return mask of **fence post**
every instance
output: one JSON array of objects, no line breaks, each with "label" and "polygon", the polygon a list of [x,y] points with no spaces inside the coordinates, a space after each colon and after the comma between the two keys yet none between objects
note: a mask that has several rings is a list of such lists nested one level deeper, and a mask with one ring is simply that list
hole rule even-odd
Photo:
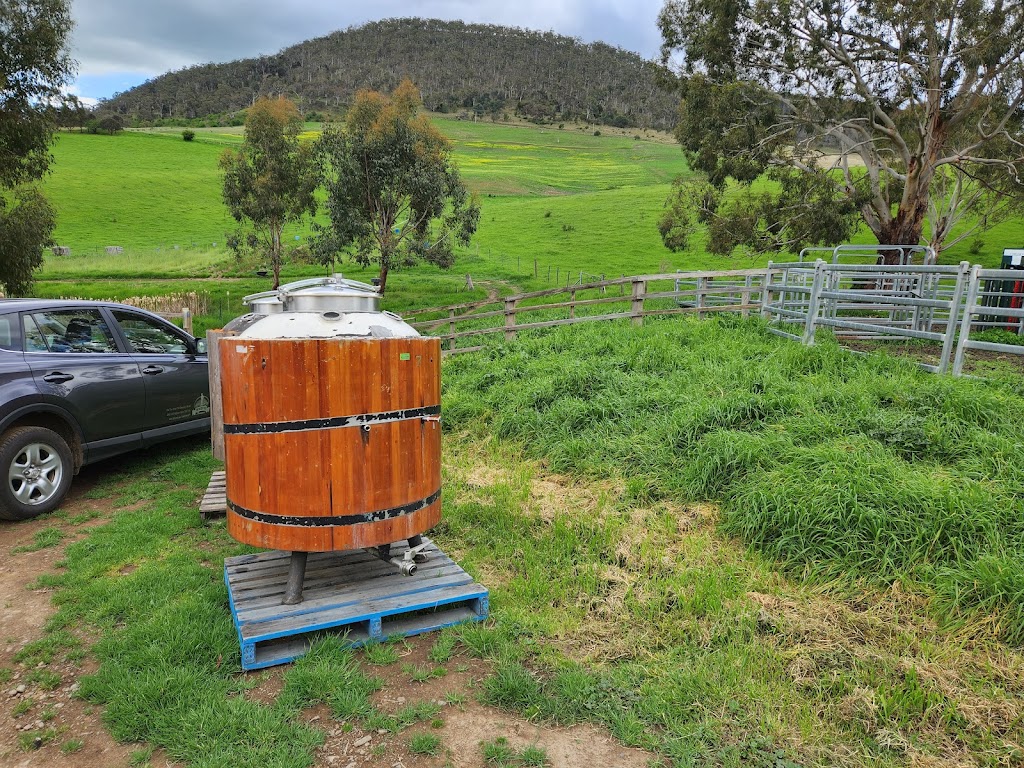
[{"label": "fence post", "polygon": [[695,305],[697,309],[697,314],[698,320],[704,319],[704,312],[702,311],[705,305],[705,296],[707,285],[707,277],[698,277],[696,282],[695,293]]},{"label": "fence post", "polygon": [[192,315],[190,311],[187,307],[182,307],[182,318],[183,328],[189,335],[193,335],[193,330]]},{"label": "fence post", "polygon": [[771,303],[771,284],[773,269],[773,262],[769,259],[765,272],[762,284],[761,295],[761,305],[760,316],[764,319],[770,319],[770,314],[769,310]]},{"label": "fence post", "polygon": [[635,278],[632,282],[632,293],[631,310],[632,324],[640,327],[643,323],[643,312],[646,283],[644,280],[636,280]]},{"label": "fence post", "polygon": [[970,274],[967,296],[964,307],[952,372],[952,376],[961,376],[965,357],[966,345],[969,339],[975,306],[980,288],[980,277],[981,265],[974,265]]},{"label": "fence post", "polygon": [[504,303],[505,309],[505,337],[506,341],[514,340],[516,336],[515,326],[516,326],[516,299],[506,299]]},{"label": "fence post", "polygon": [[970,268],[969,261],[960,261],[955,284],[951,299],[949,313],[943,338],[943,344],[937,373],[946,373],[949,367],[951,353],[958,324],[966,279]]},{"label": "fence post", "polygon": [[744,283],[744,289],[741,293],[742,317],[748,318],[750,314],[749,308],[752,284],[752,275],[746,275]]},{"label": "fence post", "polygon": [[819,258],[815,263],[815,269],[810,297],[808,302],[807,317],[803,338],[803,343],[808,346],[814,344],[815,329],[818,310],[820,302],[820,296],[825,276],[825,262]]},{"label": "fence post", "polygon": [[454,336],[456,332],[456,316],[455,309],[449,309],[449,331],[450,337],[448,341],[448,349],[451,350],[455,349],[456,343]]},{"label": "fence post", "polygon": [[213,457],[221,462],[225,461],[225,453],[223,423],[223,403],[221,387],[220,356],[220,340],[236,334],[219,330],[209,330],[206,335],[207,345],[211,433],[211,446]]},{"label": "fence post", "polygon": [[570,300],[569,315],[570,319],[575,319],[575,313],[576,289],[572,289],[570,296]]}]

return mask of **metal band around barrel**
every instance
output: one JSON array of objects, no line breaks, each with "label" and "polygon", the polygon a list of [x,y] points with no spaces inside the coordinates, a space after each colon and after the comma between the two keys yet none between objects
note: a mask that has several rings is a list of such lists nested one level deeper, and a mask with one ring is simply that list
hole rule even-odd
[{"label": "metal band around barrel", "polygon": [[357,514],[336,516],[299,516],[279,515],[255,511],[239,506],[228,498],[227,506],[232,512],[242,517],[266,524],[306,527],[323,527],[340,526],[379,522],[411,514],[428,507],[437,501],[441,495],[441,490],[439,489],[427,497],[401,506]]},{"label": "metal band around barrel", "polygon": [[440,415],[441,405],[435,405],[418,408],[375,413],[358,414],[354,415],[293,421],[279,422],[233,424],[224,424],[224,434],[262,434],[340,428],[406,420]]}]

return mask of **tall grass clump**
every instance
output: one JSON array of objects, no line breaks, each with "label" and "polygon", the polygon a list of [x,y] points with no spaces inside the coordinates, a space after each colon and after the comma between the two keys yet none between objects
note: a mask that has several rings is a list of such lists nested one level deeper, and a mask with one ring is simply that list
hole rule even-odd
[{"label": "tall grass clump", "polygon": [[496,435],[516,443],[556,472],[622,477],[629,495],[641,501],[670,498],[721,503],[721,528],[767,554],[793,573],[816,579],[852,578],[880,584],[900,581],[933,592],[950,616],[964,616],[981,610],[996,615],[1004,638],[1014,642],[1024,641],[1024,614],[1019,608],[1024,575],[1024,401],[1012,382],[990,383],[936,376],[887,356],[852,357],[829,338],[810,348],[772,337],[758,321],[726,318],[707,321],[654,320],[641,328],[609,323],[557,329],[449,360],[444,373],[445,421],[455,429]]}]

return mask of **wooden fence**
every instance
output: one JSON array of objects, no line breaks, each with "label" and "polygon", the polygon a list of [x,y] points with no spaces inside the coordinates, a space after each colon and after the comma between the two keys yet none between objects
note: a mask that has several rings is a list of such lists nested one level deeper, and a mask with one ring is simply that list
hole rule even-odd
[{"label": "wooden fence", "polygon": [[189,308],[183,307],[181,311],[176,313],[160,312],[156,312],[159,316],[171,321],[181,320],[181,328],[191,335],[193,335],[193,314]]},{"label": "wooden fence", "polygon": [[[481,346],[459,346],[460,341],[500,333],[508,340],[514,339],[520,331],[607,320],[630,319],[634,325],[641,325],[645,317],[695,313],[700,318],[710,313],[735,312],[746,315],[761,311],[761,291],[772,270],[762,269],[655,274],[620,278],[539,291],[451,306],[410,311],[402,315],[419,331],[436,335],[442,339],[445,355],[479,350]],[[420,320],[412,319],[431,314],[440,316]],[[545,319],[534,319],[537,314],[545,315]]]}]

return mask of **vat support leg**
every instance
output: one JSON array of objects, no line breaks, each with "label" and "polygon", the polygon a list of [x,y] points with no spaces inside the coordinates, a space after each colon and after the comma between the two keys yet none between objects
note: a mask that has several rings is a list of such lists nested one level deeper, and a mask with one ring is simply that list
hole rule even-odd
[{"label": "vat support leg", "polygon": [[294,605],[302,602],[302,595],[304,578],[308,553],[304,552],[293,551],[291,555],[288,582],[282,604],[287,605]]}]

